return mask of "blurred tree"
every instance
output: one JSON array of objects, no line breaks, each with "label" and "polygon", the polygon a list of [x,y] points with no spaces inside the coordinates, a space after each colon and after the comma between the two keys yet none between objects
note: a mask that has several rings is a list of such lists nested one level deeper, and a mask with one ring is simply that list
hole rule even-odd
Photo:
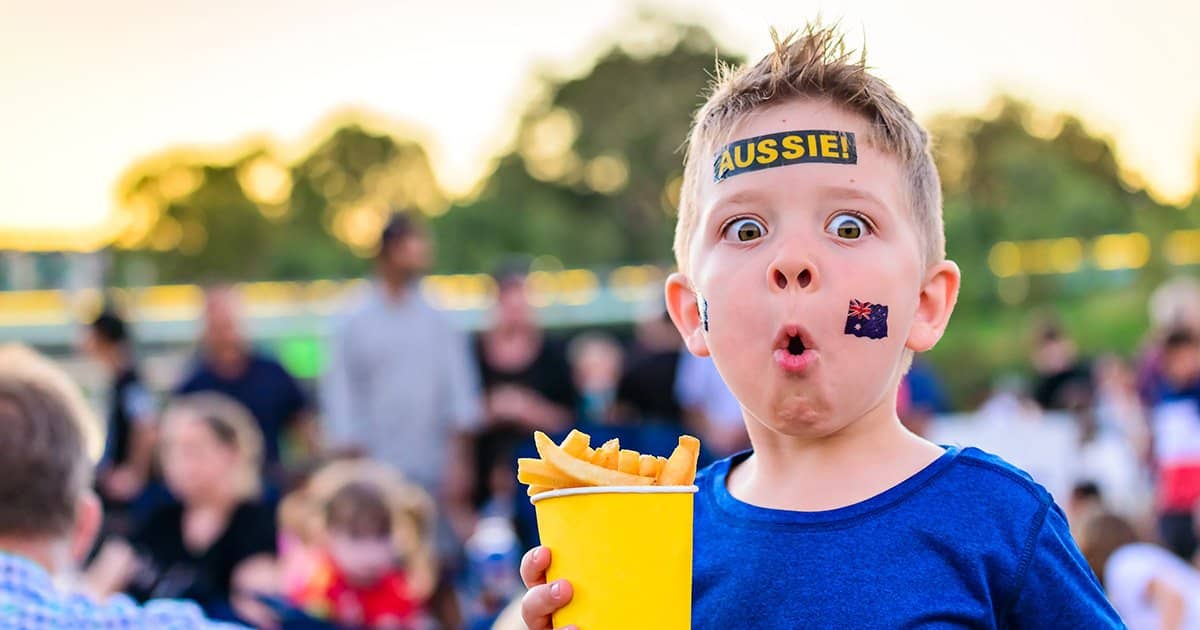
[{"label": "blurred tree", "polygon": [[[1084,348],[1127,351],[1137,344],[1145,325],[1145,295],[1172,271],[1164,257],[1154,248],[1170,230],[1196,223],[1196,216],[1155,202],[1144,190],[1138,174],[1121,170],[1111,142],[1090,132],[1074,116],[1049,114],[1014,98],[1002,97],[991,106],[991,115],[948,115],[935,118],[929,126],[935,138],[935,155],[943,182],[948,255],[962,267],[964,279],[954,323],[933,356],[943,366],[970,364],[989,366],[988,370],[944,370],[958,393],[984,387],[997,367],[1025,368],[1026,328],[1033,313],[1050,310],[1060,313]],[[1146,233],[1146,263],[1136,268],[1109,271],[1096,268],[1095,236],[1136,232]],[[1021,262],[1012,275],[995,273],[988,261],[997,242],[1043,240],[1042,249],[1028,248],[1014,254]],[[1046,239],[1067,239],[1052,244]]]},{"label": "blurred tree", "polygon": [[[540,78],[542,98],[531,104],[518,123],[514,144],[496,163],[495,169],[472,198],[459,204],[437,222],[443,269],[462,271],[486,269],[508,251],[557,256],[566,266],[652,261],[668,263],[683,159],[682,146],[714,64],[715,41],[705,29],[645,14],[618,29],[618,43],[600,57],[586,74],[572,79]],[[471,243],[471,247],[446,247],[455,240]]]},{"label": "blurred tree", "polygon": [[118,240],[118,273],[125,281],[140,268],[152,268],[155,276],[145,281],[192,282],[210,279],[302,279],[356,275],[364,268],[361,258],[369,256],[390,208],[418,208],[433,216],[449,207],[420,144],[349,123],[338,128],[297,163],[290,166],[261,145],[242,152],[229,161],[173,151],[132,166],[118,192],[126,217],[127,228]]}]

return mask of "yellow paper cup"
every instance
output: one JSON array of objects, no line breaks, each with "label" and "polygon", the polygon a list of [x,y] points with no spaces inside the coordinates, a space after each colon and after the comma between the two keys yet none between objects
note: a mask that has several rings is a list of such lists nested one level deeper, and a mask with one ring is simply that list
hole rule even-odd
[{"label": "yellow paper cup", "polygon": [[682,630],[690,628],[692,579],[693,499],[697,486],[623,486],[574,488],[544,492],[533,497],[541,543],[552,551],[548,581],[566,578],[573,585],[573,600],[552,617],[555,628],[573,624],[584,630]]}]

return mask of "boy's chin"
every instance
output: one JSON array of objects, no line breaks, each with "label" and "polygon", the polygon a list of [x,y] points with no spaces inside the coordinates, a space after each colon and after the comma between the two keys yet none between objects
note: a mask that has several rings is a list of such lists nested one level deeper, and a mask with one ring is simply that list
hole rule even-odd
[{"label": "boy's chin", "polygon": [[832,417],[828,405],[809,399],[789,399],[775,404],[771,412],[765,416],[759,416],[759,421],[773,432],[782,436],[798,438],[819,438],[835,432],[840,428]]}]

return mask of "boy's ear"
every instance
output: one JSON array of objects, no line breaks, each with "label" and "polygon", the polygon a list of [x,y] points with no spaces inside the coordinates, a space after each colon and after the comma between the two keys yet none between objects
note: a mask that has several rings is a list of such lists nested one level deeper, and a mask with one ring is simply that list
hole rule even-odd
[{"label": "boy's ear", "polygon": [[916,352],[923,352],[932,348],[940,339],[944,332],[956,303],[961,277],[960,269],[953,261],[945,260],[930,268],[921,289],[915,315],[905,346]]},{"label": "boy's ear", "polygon": [[667,279],[665,289],[666,304],[668,313],[689,351],[697,356],[708,356],[709,352],[704,334],[697,295],[690,282],[682,273],[674,272]]}]

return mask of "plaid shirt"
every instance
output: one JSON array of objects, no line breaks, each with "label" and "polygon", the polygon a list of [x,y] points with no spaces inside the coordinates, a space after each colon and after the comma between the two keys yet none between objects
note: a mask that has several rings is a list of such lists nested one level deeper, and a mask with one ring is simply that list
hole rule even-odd
[{"label": "plaid shirt", "polygon": [[168,630],[200,629],[219,630],[233,630],[238,627],[207,621],[197,605],[187,602],[161,600],[140,606],[126,596],[117,594],[101,605],[81,594],[62,593],[57,589],[48,573],[39,565],[18,556],[0,552],[0,626],[7,630],[44,630],[64,628],[116,630],[150,628]]}]

